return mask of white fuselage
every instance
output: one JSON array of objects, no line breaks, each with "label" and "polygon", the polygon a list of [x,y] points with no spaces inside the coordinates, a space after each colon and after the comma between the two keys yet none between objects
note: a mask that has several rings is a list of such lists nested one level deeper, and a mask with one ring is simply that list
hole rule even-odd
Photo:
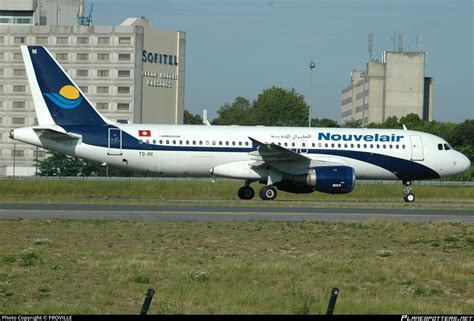
[{"label": "white fuselage", "polygon": [[[354,167],[357,179],[402,179],[399,174],[410,165],[421,165],[443,177],[464,171],[470,164],[469,160],[462,154],[444,146],[449,146],[442,138],[426,133],[408,130],[376,129],[316,128],[226,126],[114,124],[115,130],[92,134],[87,128],[82,131],[65,127],[66,132],[73,133],[83,138],[76,141],[64,141],[41,138],[30,128],[14,129],[14,138],[37,146],[109,165],[136,170],[154,172],[164,176],[178,176],[205,177],[213,175],[256,180],[265,173],[248,173],[246,164],[250,164],[254,159],[250,153],[252,149],[252,139],[265,143],[274,143],[321,163],[334,163]],[[213,173],[213,169],[221,165],[236,163],[229,175]],[[419,179],[436,177],[423,177],[421,172]],[[395,167],[392,162],[401,162]],[[441,143],[442,149],[438,147]]]}]

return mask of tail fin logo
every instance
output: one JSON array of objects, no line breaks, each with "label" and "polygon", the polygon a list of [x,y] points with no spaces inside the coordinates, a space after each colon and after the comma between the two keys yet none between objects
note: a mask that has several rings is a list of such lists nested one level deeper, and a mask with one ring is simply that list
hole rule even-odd
[{"label": "tail fin logo", "polygon": [[67,85],[62,87],[58,93],[43,93],[46,97],[56,105],[61,108],[66,109],[72,109],[78,107],[82,101],[82,97],[81,97],[79,92],[73,85]]}]

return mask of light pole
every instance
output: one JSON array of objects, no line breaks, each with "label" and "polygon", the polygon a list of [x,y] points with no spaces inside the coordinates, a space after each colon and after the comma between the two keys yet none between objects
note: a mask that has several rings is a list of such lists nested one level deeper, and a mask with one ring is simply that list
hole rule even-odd
[{"label": "light pole", "polygon": [[316,66],[314,62],[310,62],[309,66],[310,70],[310,105],[309,116],[308,127],[311,127],[311,122],[312,104],[312,86],[313,88],[312,81],[312,72],[313,70]]}]

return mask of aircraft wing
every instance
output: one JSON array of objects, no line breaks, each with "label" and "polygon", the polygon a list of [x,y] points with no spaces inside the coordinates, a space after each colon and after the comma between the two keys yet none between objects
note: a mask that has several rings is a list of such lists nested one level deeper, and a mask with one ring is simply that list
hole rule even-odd
[{"label": "aircraft wing", "polygon": [[300,154],[288,149],[273,143],[263,143],[249,137],[255,149],[249,153],[252,157],[253,162],[249,165],[255,168],[268,167],[268,166],[276,169],[283,173],[295,175],[305,173],[307,173],[308,169],[320,166],[326,166],[343,165],[343,163],[335,161],[332,159],[328,161],[309,158],[303,154]]},{"label": "aircraft wing", "polygon": [[54,126],[49,127],[46,126],[42,127],[34,127],[33,129],[38,136],[39,138],[52,139],[50,140],[60,141],[58,140],[65,141],[74,141],[78,140],[82,138],[80,135],[75,134],[66,132],[61,128],[56,126],[52,127]]}]

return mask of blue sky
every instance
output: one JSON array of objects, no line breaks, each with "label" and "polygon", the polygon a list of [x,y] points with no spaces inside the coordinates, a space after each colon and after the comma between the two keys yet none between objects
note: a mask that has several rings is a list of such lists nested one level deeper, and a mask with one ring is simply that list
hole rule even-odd
[{"label": "blue sky", "polygon": [[354,69],[363,69],[368,59],[368,33],[374,33],[374,58],[380,58],[382,51],[393,49],[392,37],[395,32],[404,34],[406,50],[416,50],[416,37],[422,37],[423,49],[427,51],[428,62],[425,74],[434,78],[434,120],[459,122],[474,118],[473,25],[474,5],[472,0],[270,0],[94,0],[94,24],[99,25],[119,24],[128,17],[145,16],[152,21],[153,27],[186,32],[186,75],[185,108],[191,112],[201,114],[203,109],[208,109],[209,120],[216,117],[216,110],[225,103],[231,103],[238,95],[253,100],[265,89],[274,86],[293,88],[304,97],[309,105],[311,98],[311,75],[309,64],[313,60],[317,66],[312,73],[312,116],[316,118],[329,118],[339,121],[341,89],[349,85],[349,74]]}]

